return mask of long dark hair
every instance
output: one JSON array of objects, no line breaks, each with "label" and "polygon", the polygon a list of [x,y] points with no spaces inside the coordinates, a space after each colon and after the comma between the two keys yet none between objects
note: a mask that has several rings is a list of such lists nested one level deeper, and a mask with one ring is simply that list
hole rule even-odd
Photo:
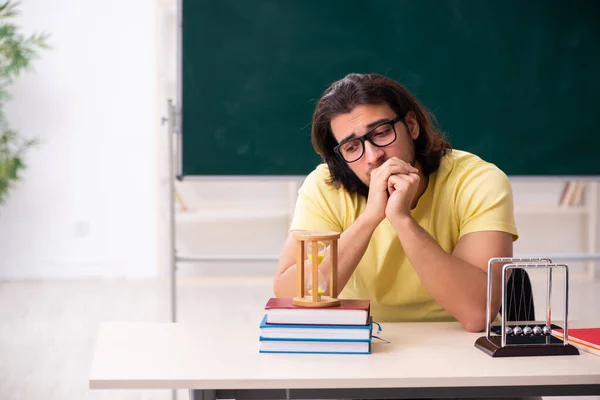
[{"label": "long dark hair", "polygon": [[437,121],[434,115],[423,105],[404,87],[396,81],[377,74],[357,74],[353,73],[333,83],[324,92],[317,104],[313,116],[311,136],[314,149],[328,165],[331,175],[331,183],[337,187],[341,185],[351,193],[358,193],[365,196],[368,194],[368,188],[353,172],[342,158],[334,152],[333,148],[338,144],[331,130],[330,122],[335,116],[351,112],[356,106],[386,104],[399,116],[404,117],[410,111],[414,112],[419,126],[420,132],[418,138],[414,141],[415,149],[415,158],[420,164],[424,175],[428,176],[439,168],[441,157],[451,150],[451,144],[438,128]]}]

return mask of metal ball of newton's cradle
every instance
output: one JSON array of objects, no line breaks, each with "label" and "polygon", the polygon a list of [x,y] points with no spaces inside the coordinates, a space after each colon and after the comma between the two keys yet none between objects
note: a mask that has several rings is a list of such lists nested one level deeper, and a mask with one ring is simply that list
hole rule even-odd
[{"label": "metal ball of newton's cradle", "polygon": [[507,326],[505,331],[507,336],[511,336],[513,334],[513,330],[512,327],[508,326]]},{"label": "metal ball of newton's cradle", "polygon": [[527,326],[523,328],[523,335],[526,336],[530,336],[532,335],[532,331],[533,331],[531,327],[529,326]]},{"label": "metal ball of newton's cradle", "polygon": [[514,336],[521,336],[523,332],[523,330],[520,326],[516,326],[513,328],[513,332]]},{"label": "metal ball of newton's cradle", "polygon": [[542,328],[542,331],[545,336],[549,336],[551,333],[551,328],[547,325]]},{"label": "metal ball of newton's cradle", "polygon": [[536,325],[537,326],[534,326],[533,330],[533,334],[536,336],[538,336],[542,334],[543,332],[541,327]]}]

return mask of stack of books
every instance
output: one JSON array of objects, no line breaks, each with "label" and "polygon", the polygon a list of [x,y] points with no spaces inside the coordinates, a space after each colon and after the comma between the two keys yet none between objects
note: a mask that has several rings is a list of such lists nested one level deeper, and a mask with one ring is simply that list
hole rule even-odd
[{"label": "stack of books", "polygon": [[265,314],[260,325],[260,353],[316,353],[339,354],[371,354],[372,321],[370,314],[370,302],[366,300],[342,299],[339,306],[319,308],[300,307],[293,305],[291,298],[270,298],[265,307]]}]

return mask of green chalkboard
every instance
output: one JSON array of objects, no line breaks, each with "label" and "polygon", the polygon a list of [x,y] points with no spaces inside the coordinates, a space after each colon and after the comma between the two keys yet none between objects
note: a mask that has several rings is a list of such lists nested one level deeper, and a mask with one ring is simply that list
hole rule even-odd
[{"label": "green chalkboard", "polygon": [[249,175],[306,175],[319,161],[310,144],[311,117],[316,100],[330,83],[351,72],[374,72],[387,75],[406,85],[436,116],[455,148],[471,151],[500,166],[508,175],[600,175],[600,127],[597,109],[600,105],[600,1],[516,0],[493,1],[477,0],[359,0],[182,0],[181,125],[180,176]]}]

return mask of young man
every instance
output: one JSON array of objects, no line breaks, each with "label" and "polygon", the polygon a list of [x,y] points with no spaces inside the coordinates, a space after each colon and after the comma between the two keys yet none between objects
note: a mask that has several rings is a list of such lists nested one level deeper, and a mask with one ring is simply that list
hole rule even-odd
[{"label": "young man", "polygon": [[[511,257],[517,232],[514,220],[512,191],[508,178],[499,168],[467,152],[454,150],[436,127],[435,118],[416,98],[397,82],[376,74],[351,74],[329,86],[317,104],[312,123],[312,144],[325,162],[310,173],[300,189],[291,230],[341,231],[338,253],[338,285],[341,298],[370,298],[373,318],[378,321],[432,321],[459,320],[468,332],[484,330],[487,287],[487,261],[493,257]],[[290,233],[283,247],[274,284],[276,297],[292,297],[296,295],[296,241]],[[494,270],[492,309],[494,316],[500,308],[500,267]],[[329,262],[327,258],[318,266],[325,277],[329,277]]]}]

